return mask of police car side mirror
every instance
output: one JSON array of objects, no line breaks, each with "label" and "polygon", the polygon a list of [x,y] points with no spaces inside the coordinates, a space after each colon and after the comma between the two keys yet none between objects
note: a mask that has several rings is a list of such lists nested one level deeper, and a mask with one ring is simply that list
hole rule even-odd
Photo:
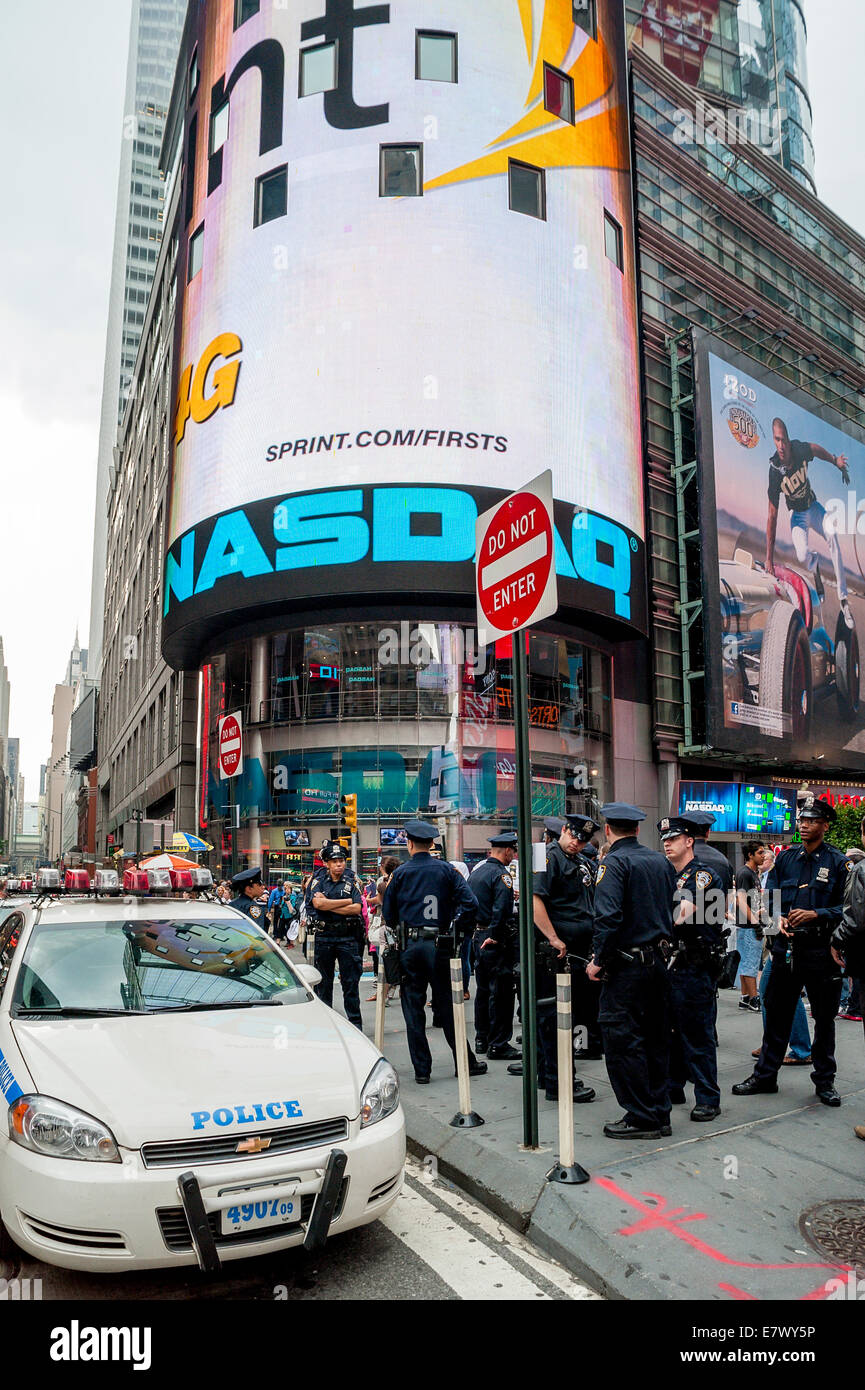
[{"label": "police car side mirror", "polygon": [[306,983],[313,987],[317,986],[322,981],[322,975],[314,966],[304,963],[300,963],[294,964],[294,969]]}]

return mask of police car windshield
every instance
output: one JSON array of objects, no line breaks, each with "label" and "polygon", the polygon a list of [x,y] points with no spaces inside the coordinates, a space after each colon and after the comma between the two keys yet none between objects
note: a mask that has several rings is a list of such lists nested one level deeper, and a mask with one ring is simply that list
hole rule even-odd
[{"label": "police car windshield", "polygon": [[224,921],[154,919],[142,921],[115,921],[76,923],[39,922],[28,940],[13,999],[12,1016],[56,1015],[161,1013],[179,1010],[242,1007],[257,1003],[290,1004],[308,1000],[308,992],[262,932]]}]

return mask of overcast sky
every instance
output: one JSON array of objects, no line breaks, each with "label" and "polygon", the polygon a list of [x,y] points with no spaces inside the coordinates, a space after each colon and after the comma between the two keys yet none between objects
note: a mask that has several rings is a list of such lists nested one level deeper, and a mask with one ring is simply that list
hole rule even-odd
[{"label": "overcast sky", "polygon": [[[49,757],[52,687],[63,679],[76,628],[87,644],[96,454],[131,0],[40,0],[39,4],[13,5],[1,0],[4,77],[0,89],[0,129],[3,141],[3,211],[0,220],[0,313],[5,347],[0,378],[0,452],[4,525],[0,625],[12,689],[10,735],[19,737],[28,800],[37,797],[39,765]],[[809,0],[809,62],[820,194],[836,212],[865,234],[865,159],[862,55],[865,51],[865,0]]]}]

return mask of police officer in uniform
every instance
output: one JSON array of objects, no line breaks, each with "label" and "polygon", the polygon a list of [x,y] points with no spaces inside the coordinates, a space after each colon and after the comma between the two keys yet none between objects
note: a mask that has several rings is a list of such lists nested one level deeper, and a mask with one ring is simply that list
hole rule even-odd
[{"label": "police officer in uniform", "polygon": [[669,971],[673,1025],[670,1098],[673,1104],[685,1103],[684,1084],[687,1079],[694,1083],[695,1104],[689,1117],[696,1122],[713,1121],[720,1113],[720,1093],[717,1077],[717,980],[724,953],[725,894],[720,875],[694,857],[695,826],[685,817],[665,818],[657,824],[665,854],[677,873],[674,918],[674,954]]},{"label": "police officer in uniform", "polygon": [[593,883],[598,868],[597,857],[598,851],[593,839],[600,827],[595,821],[588,817],[580,815],[573,815],[568,818],[568,822],[576,832],[578,852],[588,864],[592,872]]},{"label": "police officer in uniform", "polygon": [[339,963],[340,979],[346,1016],[353,1025],[362,1030],[362,1021],[359,996],[359,983],[362,973],[362,943],[363,939],[361,895],[355,876],[346,872],[346,850],[336,842],[321,852],[326,865],[314,875],[307,888],[305,899],[308,916],[312,917],[315,929],[314,950],[314,965],[323,977],[315,989],[317,995],[327,1006],[332,1007],[335,964]]},{"label": "police officer in uniform", "polygon": [[488,838],[491,848],[488,858],[477,865],[469,876],[468,885],[478,901],[477,924],[474,937],[476,991],[475,1004],[475,1049],[495,1060],[516,1060],[522,1056],[511,1044],[515,996],[514,963],[515,956],[514,905],[514,884],[508,869],[516,854],[517,833],[509,830]]},{"label": "police officer in uniform", "polygon": [[772,967],[764,999],[766,1019],[761,1053],[751,1076],[731,1089],[736,1096],[778,1091],[777,1076],[787,1050],[794,1015],[803,985],[807,992],[814,1026],[811,1076],[819,1100],[830,1108],[842,1103],[835,1087],[835,1019],[840,1001],[841,972],[831,953],[831,937],[842,921],[848,863],[841,851],[825,842],[825,832],[836,817],[835,809],[826,801],[809,794],[799,813],[800,844],[780,852],[766,880],[766,894],[780,893],[781,930],[772,943]]},{"label": "police officer in uniform", "polygon": [[[558,1100],[558,1058],[555,997],[556,991],[555,978],[557,971],[567,969],[567,953],[587,958],[590,953],[592,934],[593,872],[588,862],[579,851],[579,836],[587,818],[576,816],[564,819],[558,840],[546,847],[546,869],[533,877],[533,906],[535,927],[558,955],[558,965],[546,951],[537,973],[538,1037],[540,1046],[539,1077],[543,1076],[546,1100]],[[572,972],[573,1018],[588,1028],[597,1024],[597,995],[592,993],[586,980],[582,961],[574,961]],[[572,1097],[577,1104],[594,1100],[595,1092],[575,1077]]]},{"label": "police officer in uniform", "polygon": [[[410,858],[395,869],[383,897],[382,916],[385,924],[399,935],[401,980],[400,1001],[406,1024],[408,1045],[417,1084],[428,1084],[433,1063],[426,1035],[425,1006],[428,987],[432,989],[433,1016],[439,1019],[446,1039],[455,1057],[455,1046],[449,960],[458,953],[460,929],[474,926],[478,902],[459,872],[447,860],[434,858],[430,852],[439,831],[427,822],[415,819],[405,826]],[[487,1063],[479,1062],[469,1047],[469,1074],[478,1075],[487,1072]]]},{"label": "police officer in uniform", "polygon": [[231,886],[237,890],[237,896],[231,900],[229,905],[241,912],[266,931],[267,927],[266,912],[266,904],[259,901],[262,895],[262,872],[260,868],[251,868],[240,872],[231,879]]},{"label": "police officer in uniform", "polygon": [[732,866],[726,856],[707,841],[707,836],[716,819],[715,814],[696,810],[687,812],[687,820],[695,828],[694,856],[700,863],[712,868],[720,877],[724,892],[728,894],[732,891],[734,884],[734,876]]},{"label": "police officer in uniform", "polygon": [[618,1139],[656,1138],[670,1133],[669,1067],[670,1021],[667,963],[673,935],[673,904],[677,875],[665,856],[638,843],[639,822],[645,819],[645,811],[625,803],[610,803],[602,807],[608,851],[598,871],[595,886],[592,961],[586,968],[589,979],[601,982],[599,1014],[607,1070],[614,1094],[626,1113],[619,1122],[603,1126],[605,1136]]}]

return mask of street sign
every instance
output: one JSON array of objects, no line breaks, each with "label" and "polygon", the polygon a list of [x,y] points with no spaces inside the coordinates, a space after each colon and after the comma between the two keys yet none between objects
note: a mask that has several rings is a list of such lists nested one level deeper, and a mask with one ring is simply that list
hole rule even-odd
[{"label": "street sign", "polygon": [[223,781],[241,774],[243,761],[241,715],[237,713],[220,717],[218,725],[218,760],[220,777]]},{"label": "street sign", "polygon": [[489,643],[553,615],[558,607],[555,555],[552,489],[552,472],[546,471],[479,517],[476,523],[476,583],[478,638],[480,644]]}]

